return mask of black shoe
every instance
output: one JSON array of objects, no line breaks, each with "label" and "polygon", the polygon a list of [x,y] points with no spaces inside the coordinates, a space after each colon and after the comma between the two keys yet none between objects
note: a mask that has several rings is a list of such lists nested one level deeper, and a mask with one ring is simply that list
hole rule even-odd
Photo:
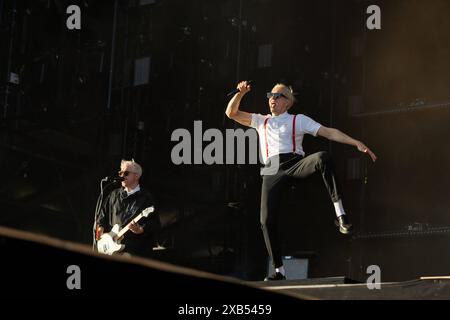
[{"label": "black shoe", "polygon": [[283,280],[286,280],[286,278],[283,274],[279,272],[276,272],[270,276],[267,277],[263,280],[266,281]]},{"label": "black shoe", "polygon": [[340,215],[335,221],[335,225],[339,227],[339,231],[343,234],[350,234],[354,231],[353,230],[352,224],[350,224],[346,215]]}]

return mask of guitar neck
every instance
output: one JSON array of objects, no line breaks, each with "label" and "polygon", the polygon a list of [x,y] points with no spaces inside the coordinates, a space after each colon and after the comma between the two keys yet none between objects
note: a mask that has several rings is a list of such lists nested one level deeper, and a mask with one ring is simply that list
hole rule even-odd
[{"label": "guitar neck", "polygon": [[136,223],[143,217],[143,214],[141,213],[138,215],[133,219],[118,233],[117,238],[119,239],[127,232],[128,232],[130,226],[133,222]]}]

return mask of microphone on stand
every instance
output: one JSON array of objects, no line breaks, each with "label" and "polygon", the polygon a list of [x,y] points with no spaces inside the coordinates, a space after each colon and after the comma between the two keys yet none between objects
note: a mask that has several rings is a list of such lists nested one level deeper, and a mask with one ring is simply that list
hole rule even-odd
[{"label": "microphone on stand", "polygon": [[[239,89],[236,88],[236,89],[228,93],[227,96],[232,96],[239,92]],[[247,81],[247,85],[250,85],[252,82],[252,80],[248,80],[250,81]]]},{"label": "microphone on stand", "polygon": [[115,182],[123,181],[126,180],[122,177],[116,176],[108,176],[103,179],[104,181]]}]

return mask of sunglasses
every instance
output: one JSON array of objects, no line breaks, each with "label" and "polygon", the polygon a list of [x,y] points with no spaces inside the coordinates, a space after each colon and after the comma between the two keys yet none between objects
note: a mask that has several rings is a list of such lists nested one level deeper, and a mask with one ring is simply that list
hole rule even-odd
[{"label": "sunglasses", "polygon": [[276,93],[268,92],[266,95],[268,99],[272,98],[272,97],[276,100],[281,97],[283,97],[287,99],[287,98],[284,94],[280,93]]},{"label": "sunglasses", "polygon": [[130,173],[134,173],[136,172],[126,171],[119,171],[118,174],[120,177],[124,176],[128,176]]}]

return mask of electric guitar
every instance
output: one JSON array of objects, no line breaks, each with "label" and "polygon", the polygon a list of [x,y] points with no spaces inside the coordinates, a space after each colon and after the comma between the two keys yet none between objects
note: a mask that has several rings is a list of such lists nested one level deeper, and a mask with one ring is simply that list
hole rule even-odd
[{"label": "electric guitar", "polygon": [[120,243],[124,236],[129,230],[130,225],[134,222],[135,224],[141,219],[149,216],[150,213],[154,212],[154,207],[152,206],[145,209],[133,219],[123,228],[119,230],[120,226],[117,224],[115,224],[110,232],[103,234],[100,238],[97,243],[97,248],[98,252],[109,255],[122,251],[126,246]]}]

